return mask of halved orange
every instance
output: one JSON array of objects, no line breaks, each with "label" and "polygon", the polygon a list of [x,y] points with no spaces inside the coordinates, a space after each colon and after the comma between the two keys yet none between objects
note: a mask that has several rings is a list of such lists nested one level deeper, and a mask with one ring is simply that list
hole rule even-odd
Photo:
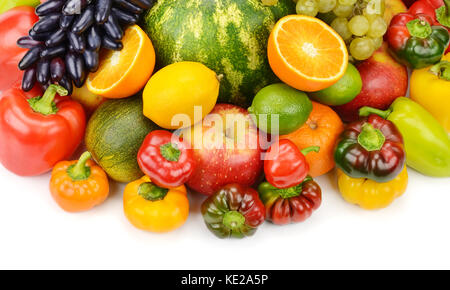
[{"label": "halved orange", "polygon": [[122,39],[123,47],[122,51],[102,50],[100,57],[100,65],[98,71],[89,75],[87,82],[87,86],[90,91],[95,94],[107,98],[123,98],[128,97],[140,91],[146,84],[153,72],[155,64],[155,51],[150,39],[142,29],[138,25],[133,25],[126,30]]},{"label": "halved orange", "polygon": [[268,57],[270,65],[274,73],[285,83],[299,90],[308,92],[322,90],[336,83],[345,73],[348,63],[348,53],[344,40],[328,25],[319,19],[303,15],[289,15],[279,20],[272,31],[268,43]]}]

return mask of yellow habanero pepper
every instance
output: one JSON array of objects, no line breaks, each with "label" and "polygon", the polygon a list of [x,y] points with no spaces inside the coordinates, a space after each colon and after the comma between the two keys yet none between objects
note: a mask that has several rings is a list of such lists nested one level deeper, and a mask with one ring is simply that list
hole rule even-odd
[{"label": "yellow habanero pepper", "polygon": [[450,133],[450,56],[450,52],[442,58],[442,61],[431,67],[415,70],[412,72],[410,84],[410,98],[420,104],[426,109],[441,123],[448,133]]},{"label": "yellow habanero pepper", "polygon": [[368,210],[385,208],[392,203],[394,199],[401,196],[406,191],[408,180],[408,176],[406,166],[399,175],[391,181],[384,183],[379,183],[369,179],[361,178],[353,178],[348,176],[338,169],[337,173],[338,179],[338,186],[342,196],[347,202],[358,205],[363,208]]},{"label": "yellow habanero pepper", "polygon": [[186,189],[184,185],[175,188],[169,189],[159,187],[152,183],[149,177],[145,176],[144,177],[128,184],[125,189],[123,199],[124,212],[129,221],[136,227],[143,230],[160,233],[174,230],[182,226],[188,218],[189,212],[189,203]]}]

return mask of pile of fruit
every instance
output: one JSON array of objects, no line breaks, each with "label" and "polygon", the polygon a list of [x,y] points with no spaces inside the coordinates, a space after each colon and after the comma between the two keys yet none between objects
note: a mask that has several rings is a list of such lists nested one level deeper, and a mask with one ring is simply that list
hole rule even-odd
[{"label": "pile of fruit", "polygon": [[[5,0],[0,6],[0,38],[2,42],[0,57],[0,161],[5,168],[20,176],[37,176],[51,171],[50,192],[59,207],[68,212],[86,211],[100,205],[108,198],[111,182],[127,183],[123,196],[124,213],[132,225],[148,232],[167,232],[181,227],[190,215],[187,194],[205,194],[201,210],[207,228],[219,238],[251,236],[265,220],[277,225],[303,222],[318,210],[325,195],[314,178],[326,174],[335,174],[340,193],[346,201],[366,209],[385,208],[408,189],[408,167],[428,176],[450,178],[450,53],[450,0],[401,1],[397,0],[210,0],[184,1],[162,0],[49,0],[40,2],[29,0]],[[67,162],[81,145],[87,149],[77,160]]]}]

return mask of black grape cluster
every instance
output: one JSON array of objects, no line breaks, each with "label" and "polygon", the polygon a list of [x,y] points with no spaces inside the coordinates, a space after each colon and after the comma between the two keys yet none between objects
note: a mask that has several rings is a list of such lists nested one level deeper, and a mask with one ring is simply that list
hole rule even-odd
[{"label": "black grape cluster", "polygon": [[19,64],[19,69],[25,71],[22,82],[22,89],[29,92],[37,82],[45,89],[52,83],[56,83],[62,86],[72,93],[73,86],[82,87],[86,81],[88,73],[97,71],[99,66],[99,53],[101,48],[120,51],[123,47],[122,40],[126,26],[135,24],[143,11],[150,8],[153,4],[154,0],[49,0],[36,7],[36,13],[40,18],[30,31],[28,36],[21,37],[17,42],[20,47],[29,49]]}]

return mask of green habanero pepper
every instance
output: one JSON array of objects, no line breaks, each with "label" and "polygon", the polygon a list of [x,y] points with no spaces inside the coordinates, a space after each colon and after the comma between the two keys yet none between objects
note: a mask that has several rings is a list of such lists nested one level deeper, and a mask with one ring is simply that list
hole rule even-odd
[{"label": "green habanero pepper", "polygon": [[378,115],[394,123],[397,127],[403,136],[406,154],[406,159],[407,165],[425,175],[437,177],[450,177],[450,138],[443,126],[427,111],[417,103],[406,97],[399,97],[391,105],[388,110],[384,111],[369,107],[364,107],[360,109],[360,116],[367,116],[373,113]]},{"label": "green habanero pepper", "polygon": [[434,21],[430,16],[423,14],[414,15],[407,13],[400,13],[393,18],[387,32],[387,40],[390,47],[400,61],[409,66],[416,69],[425,67],[439,62],[448,47],[450,40],[450,35],[446,28],[439,26],[432,26]]}]

